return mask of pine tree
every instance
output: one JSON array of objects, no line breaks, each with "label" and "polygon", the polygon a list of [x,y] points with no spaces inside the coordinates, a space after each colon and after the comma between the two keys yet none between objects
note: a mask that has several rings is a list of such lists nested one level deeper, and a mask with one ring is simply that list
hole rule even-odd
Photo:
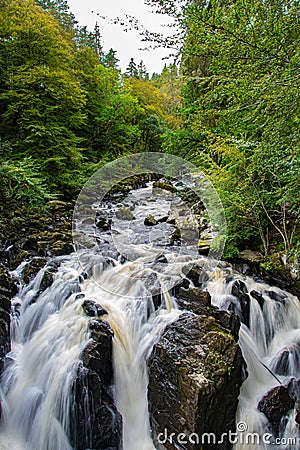
[{"label": "pine tree", "polygon": [[131,58],[130,62],[125,72],[125,74],[129,77],[138,79],[139,77],[138,69],[135,62],[134,63],[134,58]]},{"label": "pine tree", "polygon": [[116,69],[118,65],[119,60],[116,56],[116,54],[117,52],[111,48],[104,58],[104,66],[108,68],[112,68]]},{"label": "pine tree", "polygon": [[95,49],[101,63],[104,59],[104,54],[102,45],[101,40],[102,36],[101,38],[100,28],[97,22],[96,23],[94,29],[94,45]]},{"label": "pine tree", "polygon": [[138,78],[145,80],[147,80],[149,79],[149,75],[147,71],[147,69],[143,61],[141,60],[138,66]]},{"label": "pine tree", "polygon": [[74,15],[71,11],[67,1],[65,0],[35,0],[36,4],[41,6],[44,10],[48,12],[61,24],[65,31],[74,35],[76,32],[76,28],[77,22]]}]

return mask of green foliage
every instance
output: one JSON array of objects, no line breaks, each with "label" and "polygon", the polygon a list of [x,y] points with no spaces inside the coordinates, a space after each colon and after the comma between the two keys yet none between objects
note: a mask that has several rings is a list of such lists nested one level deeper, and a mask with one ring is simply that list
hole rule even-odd
[{"label": "green foliage", "polygon": [[[300,239],[297,235],[300,208],[299,187],[299,167],[300,161],[299,138],[299,94],[300,90],[299,65],[299,3],[291,1],[234,1],[215,0],[208,2],[186,2],[182,5],[183,17],[179,20],[185,37],[182,52],[182,69],[184,78],[183,97],[184,129],[168,135],[165,145],[166,150],[183,154],[204,169],[211,179],[223,200],[229,227],[227,253],[232,254],[245,247],[258,248],[266,254],[274,248],[274,243],[279,241],[286,255]],[[162,7],[176,13],[175,2],[169,1]]]},{"label": "green foliage", "polygon": [[135,78],[139,78],[139,74],[137,66],[133,58],[132,57],[129,63],[125,73],[128,77]]},{"label": "green foliage", "polygon": [[[90,174],[101,164],[124,154],[149,149],[160,150],[162,141],[161,137],[165,130],[164,117],[160,92],[147,79],[146,70],[142,61],[138,68],[131,62],[132,76],[144,82],[137,93],[127,82],[130,78],[123,77],[117,67],[116,51],[112,49],[105,55],[102,50],[100,29],[97,24],[92,32],[78,25],[65,0],[12,0],[1,2],[0,21],[0,140],[9,143],[1,146],[1,175],[4,181],[1,195],[6,202],[12,197],[25,203],[30,207],[46,201],[48,193],[57,194],[66,199],[74,198]],[[159,101],[152,100],[157,95]],[[156,95],[147,94],[154,91]]]},{"label": "green foliage", "polygon": [[0,178],[1,176],[0,192],[1,204],[8,205],[16,201],[24,206],[27,206],[28,210],[40,210],[44,208],[47,201],[52,200],[56,197],[49,193],[49,190],[46,186],[46,181],[40,176],[37,162],[30,158],[24,158],[23,160],[15,161],[0,161]]}]

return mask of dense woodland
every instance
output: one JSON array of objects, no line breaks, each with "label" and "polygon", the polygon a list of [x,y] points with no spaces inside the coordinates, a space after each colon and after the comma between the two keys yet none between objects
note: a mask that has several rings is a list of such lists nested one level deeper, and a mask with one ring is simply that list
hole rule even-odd
[{"label": "dense woodland", "polygon": [[2,216],[7,209],[21,205],[25,214],[43,210],[51,199],[74,200],[84,183],[95,170],[113,159],[135,152],[162,151],[184,157],[200,167],[210,178],[220,195],[226,212],[228,235],[225,257],[237,256],[244,248],[260,251],[265,258],[265,265],[273,265],[273,254],[280,255],[283,263],[288,263],[295,277],[299,269],[300,247],[299,225],[300,205],[299,179],[300,173],[299,129],[300,47],[300,1],[270,0],[211,0],[172,1],[146,0],[158,13],[173,16],[175,25],[169,39],[145,32],[145,40],[170,47],[177,55],[176,61],[166,65],[161,74],[149,75],[143,62],[131,60],[125,73],[119,71],[117,49],[103,52],[99,25],[91,32],[77,23],[65,0],[0,0],[0,159]]}]

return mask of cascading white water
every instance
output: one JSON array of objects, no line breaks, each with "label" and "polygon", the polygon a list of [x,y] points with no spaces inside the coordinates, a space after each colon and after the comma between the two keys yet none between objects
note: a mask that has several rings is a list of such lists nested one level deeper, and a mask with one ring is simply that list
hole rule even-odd
[{"label": "cascading white water", "polygon": [[[13,347],[1,384],[2,422],[0,434],[0,448],[4,450],[72,450],[68,437],[70,403],[72,399],[70,388],[80,353],[88,341],[88,318],[84,316],[81,304],[86,297],[98,303],[108,311],[106,318],[114,331],[114,365],[117,405],[123,417],[124,427],[124,450],[147,450],[154,449],[150,434],[147,398],[147,378],[146,361],[155,342],[164,330],[165,326],[180,314],[175,301],[170,295],[169,288],[182,279],[195,261],[204,267],[211,278],[203,288],[210,292],[214,304],[227,310],[234,303],[236,312],[241,313],[241,308],[237,298],[231,295],[233,283],[238,279],[243,279],[249,293],[254,290],[261,293],[264,301],[263,309],[256,299],[250,295],[250,326],[242,325],[240,333],[240,343],[247,366],[248,377],[242,387],[237,417],[237,421],[246,423],[249,431],[265,433],[268,419],[256,409],[258,402],[268,390],[278,384],[272,373],[283,382],[299,374],[299,353],[297,348],[300,326],[300,312],[299,301],[290,294],[234,272],[230,266],[223,263],[220,269],[214,270],[214,261],[192,255],[174,247],[169,247],[167,258],[169,264],[162,264],[156,259],[166,248],[166,239],[172,230],[170,225],[164,224],[145,235],[143,224],[144,217],[158,210],[161,215],[169,214],[170,202],[163,198],[149,202],[149,189],[142,192],[136,190],[128,201],[129,206],[134,206],[135,230],[121,220],[115,221],[113,237],[118,246],[130,261],[124,263],[113,260],[111,264],[104,263],[97,255],[97,248],[82,252],[79,263],[76,253],[60,260],[61,265],[51,286],[44,293],[39,293],[43,269],[28,287],[23,288],[14,300],[15,312],[12,325]],[[152,295],[162,291],[162,306],[156,310],[153,305]],[[80,283],[80,289],[85,298],[77,298],[80,275],[83,271],[89,272],[90,277]],[[296,435],[296,427],[291,414],[285,434]],[[284,301],[278,302],[270,298],[269,291],[275,291]],[[248,444],[238,444],[235,450],[249,450]],[[127,245],[129,231],[131,246]],[[263,449],[262,445],[250,448]],[[282,352],[286,352],[283,364]],[[104,241],[108,236],[103,232]]]},{"label": "cascading white water", "polygon": [[[270,429],[267,417],[257,409],[258,404],[264,395],[273,388],[281,384],[285,384],[293,377],[299,378],[299,373],[300,316],[300,304],[298,299],[292,295],[276,287],[272,287],[261,281],[257,282],[251,277],[245,277],[232,271],[229,267],[217,271],[207,285],[208,290],[212,296],[212,303],[226,310],[231,300],[232,284],[241,279],[245,284],[247,291],[250,296],[250,320],[249,327],[242,323],[239,335],[239,342],[247,367],[247,377],[242,386],[237,414],[237,423],[245,424],[245,429],[242,429],[237,443],[235,447],[236,450],[248,450],[252,448],[259,450],[270,448],[270,443],[275,443],[275,436],[269,437]],[[286,418],[288,423],[279,436],[284,444],[272,445],[274,449],[297,449],[300,442],[300,430],[295,421],[295,409]],[[253,444],[246,441],[246,436],[257,432],[260,437]],[[258,292],[261,296],[263,303],[261,306],[251,292]],[[272,299],[272,293],[276,295],[277,300]],[[261,438],[266,435],[266,442]]]},{"label": "cascading white water", "polygon": [[13,328],[12,353],[3,374],[1,386],[2,392],[2,422],[0,438],[1,449],[44,450],[71,450],[68,435],[70,400],[70,391],[74,365],[78,359],[83,345],[87,339],[87,318],[83,316],[80,302],[76,301],[76,294],[78,283],[78,272],[70,266],[71,259],[67,258],[66,262],[62,264],[50,289],[39,295],[39,290],[44,270],[40,271],[36,278],[27,288],[23,289],[16,300],[21,307],[19,323],[13,322]]},{"label": "cascading white water", "polygon": [[[97,284],[91,280],[86,282],[82,288],[87,297],[101,304],[108,312],[107,319],[114,331],[114,362],[117,404],[119,409],[123,416],[124,436],[124,450],[149,450],[154,448],[150,436],[150,427],[148,414],[147,393],[147,381],[146,360],[153,346],[167,323],[178,317],[179,312],[166,291],[165,295],[165,307],[155,313],[153,308],[152,299],[142,283],[136,280],[139,269],[139,264],[137,262],[118,266],[108,274],[104,271],[97,280]],[[126,278],[121,276],[125,270]],[[109,292],[113,286],[113,292]],[[144,274],[140,273],[141,279]],[[114,292],[119,292],[118,296]]]}]

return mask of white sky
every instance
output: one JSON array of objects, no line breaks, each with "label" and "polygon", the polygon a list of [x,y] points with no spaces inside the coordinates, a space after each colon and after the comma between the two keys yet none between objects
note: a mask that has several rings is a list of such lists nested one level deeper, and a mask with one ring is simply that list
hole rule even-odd
[{"label": "white sky", "polygon": [[99,18],[96,13],[109,18],[122,17],[126,14],[132,15],[142,23],[145,27],[151,31],[168,33],[168,29],[160,26],[161,24],[166,23],[167,18],[161,15],[150,12],[153,8],[145,5],[143,0],[67,0],[70,8],[80,25],[86,25],[89,29],[93,30],[97,20],[99,23],[103,47],[106,52],[111,48],[117,51],[117,56],[119,60],[119,67],[123,70],[125,70],[132,56],[137,64],[143,60],[150,75],[154,72],[160,72],[165,63],[169,64],[172,60],[162,60],[163,57],[168,55],[170,51],[166,49],[160,49],[141,51],[138,49],[145,47],[146,43],[141,42],[141,37],[137,31],[131,31],[125,32],[120,25],[109,24],[108,21]]}]

